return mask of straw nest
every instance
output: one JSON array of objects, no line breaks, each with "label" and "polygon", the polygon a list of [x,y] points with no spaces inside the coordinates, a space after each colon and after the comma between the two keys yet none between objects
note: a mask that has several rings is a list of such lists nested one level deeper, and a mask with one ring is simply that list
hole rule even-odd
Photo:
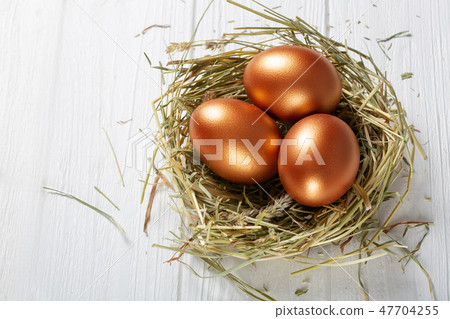
[{"label": "straw nest", "polygon": [[[232,271],[257,261],[279,258],[291,258],[306,266],[292,275],[337,262],[342,265],[360,263],[399,249],[410,258],[415,255],[387,234],[395,225],[388,225],[408,192],[412,177],[415,149],[422,150],[405,118],[405,112],[391,84],[369,55],[326,37],[300,18],[289,19],[266,7],[260,12],[244,7],[270,21],[276,23],[275,27],[244,28],[222,39],[203,42],[189,42],[169,45],[168,52],[177,50],[185,52],[192,47],[205,45],[213,50],[211,55],[190,59],[183,58],[172,62],[162,72],[174,75],[174,80],[153,106],[159,133],[156,137],[157,149],[164,156],[165,166],[156,168],[161,178],[169,177],[179,203],[174,209],[183,216],[183,227],[175,236],[175,245],[167,248],[182,254],[189,253],[198,256],[219,270],[219,275],[225,275],[236,281],[240,288],[259,299],[271,299],[271,297],[242,282],[233,275]],[[291,199],[276,177],[260,186],[248,186],[232,183],[217,176],[205,165],[194,165],[192,146],[189,139],[188,125],[191,113],[203,100],[218,97],[236,98],[248,101],[243,85],[243,72],[248,62],[257,54],[268,47],[281,44],[305,46],[323,53],[334,65],[342,80],[343,94],[335,115],[345,121],[353,130],[358,138],[361,155],[359,172],[351,189],[338,202],[319,208],[305,207]],[[343,247],[353,238],[360,242],[359,249],[337,256],[328,256],[322,260],[310,259],[305,253],[308,249],[334,243]],[[388,199],[396,202],[387,218],[381,222],[376,218],[380,205]],[[232,256],[243,260],[237,267],[225,270],[218,261],[225,256]],[[392,191],[391,186],[401,175],[405,180],[402,193]],[[284,123],[278,123],[284,134],[288,128]],[[234,49],[226,50],[232,43]],[[249,40],[241,40],[242,36]]]}]

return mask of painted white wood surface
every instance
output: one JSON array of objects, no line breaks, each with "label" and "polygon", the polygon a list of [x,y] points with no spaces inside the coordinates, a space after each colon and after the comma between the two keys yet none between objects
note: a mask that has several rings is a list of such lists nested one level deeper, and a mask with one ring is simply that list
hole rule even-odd
[{"label": "painted white wood surface", "polygon": [[[130,142],[141,127],[152,129],[150,103],[159,94],[160,74],[149,67],[142,52],[147,53],[153,63],[169,60],[163,50],[169,42],[188,41],[197,22],[207,5],[208,1],[129,1],[109,0],[25,1],[1,0],[0,5],[0,184],[0,300],[238,300],[249,299],[224,278],[200,280],[181,264],[163,264],[172,253],[150,247],[155,242],[168,244],[169,231],[177,231],[179,217],[168,209],[167,191],[161,188],[157,194],[149,237],[142,234],[145,205],[139,205],[142,173],[134,162],[127,161],[133,146]],[[419,138],[429,156],[426,161],[417,156],[416,174],[411,193],[394,221],[425,220],[436,222],[420,253],[420,259],[432,276],[437,300],[450,300],[449,275],[450,238],[447,234],[450,219],[447,209],[450,195],[448,183],[450,176],[448,118],[450,46],[448,40],[450,5],[448,1],[360,1],[264,1],[269,7],[282,6],[277,10],[289,16],[300,16],[330,35],[364,51],[368,47],[375,59],[389,75],[408,114],[408,121],[421,131]],[[244,268],[238,275],[260,288],[264,286],[278,299],[300,299],[293,294],[305,279],[312,283],[303,300],[350,300],[363,298],[356,281],[356,268],[321,269],[296,278],[287,275],[298,266],[280,261]],[[412,262],[402,275],[397,260],[387,257],[370,263],[364,269],[364,278],[372,298],[376,300],[429,300],[426,279]],[[202,22],[196,39],[219,37],[236,26],[266,24],[257,17],[222,1],[216,0]],[[45,192],[41,186],[50,186],[73,194],[111,213],[127,231],[126,238],[102,217],[72,200]],[[392,61],[387,60],[375,43],[375,38],[383,38],[403,30],[410,30],[414,37],[394,40],[388,53]],[[126,186],[122,187],[110,150],[101,127],[108,131],[124,173]],[[211,274],[199,260],[186,256],[185,260],[203,275]],[[118,212],[94,190],[96,185],[121,207]],[[155,24],[168,24],[170,28],[153,28],[141,37],[135,37],[143,28]],[[403,72],[414,72],[413,79],[400,81]],[[411,245],[418,237],[406,239]],[[122,125],[116,122],[134,119]]]}]

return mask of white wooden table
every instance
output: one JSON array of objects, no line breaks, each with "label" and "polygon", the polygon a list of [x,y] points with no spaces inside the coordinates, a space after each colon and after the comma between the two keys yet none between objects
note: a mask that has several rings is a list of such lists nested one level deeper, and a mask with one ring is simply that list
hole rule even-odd
[{"label": "white wooden table", "polygon": [[[166,189],[158,190],[148,238],[142,234],[145,206],[139,204],[143,175],[140,163],[134,163],[132,155],[136,135],[142,127],[152,129],[150,102],[159,95],[160,72],[150,68],[142,52],[147,53],[153,64],[168,62],[164,47],[171,42],[188,41],[198,20],[206,7],[207,1],[152,1],[86,0],[48,1],[0,0],[0,181],[0,300],[243,300],[248,299],[225,278],[201,280],[180,264],[163,264],[171,256],[170,252],[150,247],[154,243],[169,244],[170,231],[177,231],[179,217],[167,208],[169,204]],[[450,49],[448,32],[450,25],[450,1],[389,1],[385,0],[359,1],[269,1],[264,3],[288,16],[300,16],[326,33],[357,48],[370,51],[379,65],[389,75],[408,114],[408,121],[421,131],[418,136],[429,156],[426,161],[417,156],[413,189],[394,221],[413,220],[434,221],[435,225],[423,245],[419,257],[433,279],[436,299],[449,300],[450,215],[449,211],[449,149]],[[289,300],[346,300],[363,299],[360,289],[351,277],[356,278],[356,267],[345,268],[348,274],[337,267],[319,270],[297,277],[289,277],[289,272],[299,267],[281,261],[244,268],[238,275],[260,288],[265,287],[275,298]],[[363,277],[374,300],[426,300],[430,298],[425,277],[415,264],[410,263],[403,274],[395,258],[387,257],[369,263],[363,270]],[[202,22],[196,40],[218,37],[236,26],[262,25],[266,23],[255,16],[220,0],[216,0]],[[75,195],[112,214],[128,232],[124,237],[104,218],[75,201],[43,191],[42,186],[53,187]],[[408,29],[414,36],[393,40],[388,60],[374,41]],[[109,146],[102,131],[103,126],[109,134],[125,177],[126,187],[122,187]],[[210,274],[204,263],[185,255],[184,259],[203,275]],[[121,210],[117,211],[93,189],[98,187],[119,205]],[[170,25],[170,28],[152,28],[144,35],[134,36],[152,24]],[[295,296],[294,290],[309,285],[308,293],[300,297]],[[403,72],[414,72],[412,79],[400,80]],[[421,233],[404,241],[412,245]],[[116,122],[134,119],[124,124]],[[245,0],[246,5],[257,6]]]}]

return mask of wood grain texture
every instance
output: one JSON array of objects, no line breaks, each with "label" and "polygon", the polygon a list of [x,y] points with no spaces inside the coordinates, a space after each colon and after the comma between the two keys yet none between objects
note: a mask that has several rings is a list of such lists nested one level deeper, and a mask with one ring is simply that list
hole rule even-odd
[{"label": "wood grain texture", "polygon": [[[171,0],[162,2],[105,0],[29,1],[4,0],[0,2],[0,179],[0,300],[244,300],[249,299],[224,278],[200,280],[181,264],[163,264],[172,253],[150,247],[154,243],[170,244],[170,231],[176,231],[180,223],[177,215],[171,211],[166,188],[160,188],[157,193],[148,238],[141,232],[146,205],[139,205],[146,165],[133,156],[153,149],[144,142],[137,143],[140,128],[150,135],[155,129],[151,116],[151,101],[159,95],[161,82],[159,70],[150,68],[143,54],[147,53],[153,65],[169,61],[164,48],[171,42],[188,41],[208,2]],[[446,231],[450,222],[446,209],[450,204],[449,178],[450,174],[448,119],[450,45],[446,41],[450,18],[449,1],[360,1],[327,0],[321,1],[263,1],[270,7],[282,6],[277,10],[288,16],[300,16],[325,33],[364,51],[368,49],[390,78],[408,114],[408,121],[420,131],[419,138],[429,156],[426,161],[416,155],[415,178],[411,193],[394,221],[427,220],[435,223],[418,256],[432,276],[437,300],[450,300],[449,274],[450,238]],[[264,287],[278,299],[297,300],[295,289],[309,286],[310,290],[300,298],[306,300],[347,300],[362,299],[354,267],[321,269],[299,277],[288,277],[289,272],[298,269],[298,265],[276,261],[242,269],[238,275],[260,288]],[[374,300],[429,300],[426,278],[412,262],[402,275],[397,260],[387,257],[369,263],[363,270],[363,277]],[[264,21],[225,2],[216,0],[201,23],[196,40],[218,37],[236,26],[265,25]],[[45,192],[41,186],[53,187],[73,194],[112,214],[128,232],[123,237],[107,220],[72,200]],[[402,30],[409,30],[413,36],[393,40],[388,59],[377,46],[375,38],[384,38]],[[109,133],[124,174],[126,187],[122,187],[109,146],[102,131],[102,126]],[[205,277],[212,274],[201,261],[187,256],[184,260]],[[122,208],[118,212],[93,189],[95,185]],[[170,25],[170,28],[152,28],[144,35],[134,36],[152,24]],[[413,78],[402,81],[400,75],[405,72],[414,72]],[[406,238],[406,242],[411,245],[417,241],[418,235]],[[338,252],[334,246],[324,248],[332,254]],[[191,54],[204,54],[200,48]],[[116,122],[131,120],[124,125]]]}]

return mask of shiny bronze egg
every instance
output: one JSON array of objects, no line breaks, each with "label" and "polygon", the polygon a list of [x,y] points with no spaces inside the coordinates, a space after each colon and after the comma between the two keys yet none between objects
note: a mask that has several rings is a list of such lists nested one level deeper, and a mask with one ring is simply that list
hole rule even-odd
[{"label": "shiny bronze egg", "polygon": [[305,116],[317,113],[333,113],[341,99],[342,88],[339,74],[331,62],[322,54],[314,50],[301,46],[285,45],[268,49],[256,55],[248,64],[244,72],[244,85],[247,95],[254,104],[274,117],[286,122],[294,123]]},{"label": "shiny bronze egg", "polygon": [[342,120],[337,117],[326,114],[316,114],[304,118],[295,124],[287,133],[281,145],[279,154],[278,169],[281,182],[284,188],[290,196],[303,205],[315,207],[326,205],[334,202],[344,195],[352,185],[358,172],[360,159],[360,151],[357,139],[351,128]]},{"label": "shiny bronze egg", "polygon": [[194,165],[196,161],[196,156],[200,155],[200,159],[214,172],[223,178],[236,183],[251,184],[267,181],[277,173],[277,166],[279,146],[279,141],[282,137],[280,130],[272,118],[254,105],[236,99],[218,98],[206,102],[197,107],[192,113],[189,124],[189,132],[194,151]]}]

